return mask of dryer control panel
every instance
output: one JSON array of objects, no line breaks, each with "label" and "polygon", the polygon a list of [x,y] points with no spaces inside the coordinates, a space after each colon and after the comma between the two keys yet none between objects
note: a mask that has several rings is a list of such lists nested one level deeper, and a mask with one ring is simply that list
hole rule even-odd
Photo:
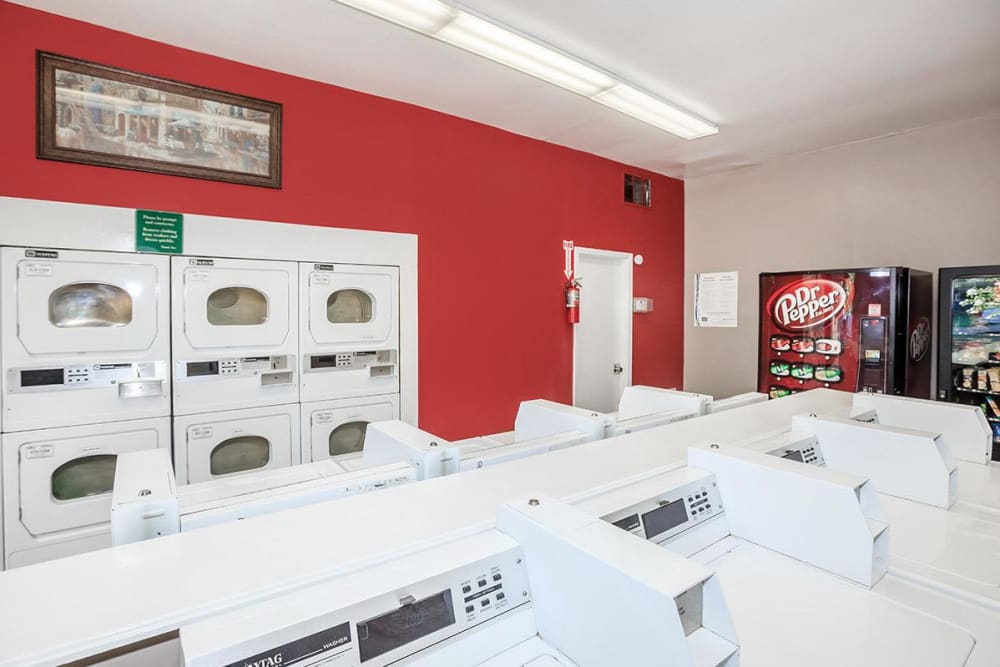
[{"label": "dryer control panel", "polygon": [[695,481],[648,498],[640,502],[606,515],[601,518],[644,539],[661,543],[718,514],[723,510],[721,498],[713,476]]},{"label": "dryer control panel", "polygon": [[261,385],[285,385],[294,383],[294,362],[293,355],[274,355],[270,356],[227,358],[213,360],[181,361],[176,363],[175,379],[181,382],[222,380],[260,376]]},{"label": "dryer control panel", "polygon": [[43,392],[117,387],[120,398],[126,398],[163,395],[166,389],[167,361],[148,361],[144,362],[116,362],[47,367],[17,368],[8,370],[7,385],[10,393]]},{"label": "dryer control panel", "polygon": [[325,354],[315,354],[307,355],[306,372],[334,371],[354,371],[368,369],[371,377],[386,377],[396,375],[398,351],[390,348],[385,350],[344,352]]}]

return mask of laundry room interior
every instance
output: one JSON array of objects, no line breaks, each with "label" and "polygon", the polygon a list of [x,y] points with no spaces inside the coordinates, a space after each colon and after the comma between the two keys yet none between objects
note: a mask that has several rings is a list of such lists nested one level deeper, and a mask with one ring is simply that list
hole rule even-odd
[{"label": "laundry room interior", "polygon": [[997,667],[1000,657],[1000,4],[993,0],[716,3],[484,0],[0,1],[4,144],[0,180],[0,667],[55,665],[118,667],[378,666]]}]

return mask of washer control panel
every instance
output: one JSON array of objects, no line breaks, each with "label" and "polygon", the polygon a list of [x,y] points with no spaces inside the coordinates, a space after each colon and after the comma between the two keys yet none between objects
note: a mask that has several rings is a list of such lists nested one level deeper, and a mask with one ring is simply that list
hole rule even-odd
[{"label": "washer control panel", "polygon": [[635,504],[602,517],[602,519],[643,538],[659,543],[667,540],[722,512],[723,508],[714,476],[698,480],[654,496]]},{"label": "washer control panel", "polygon": [[811,465],[823,467],[825,463],[822,453],[816,442],[805,444],[797,444],[778,448],[769,452],[770,455]]},{"label": "washer control panel", "polygon": [[15,368],[8,371],[8,390],[13,393],[43,392],[116,387],[122,397],[162,395],[166,390],[167,361],[148,361],[144,362],[115,362],[86,364],[58,367]]},{"label": "washer control panel", "polygon": [[[491,616],[510,606],[511,602],[504,587],[503,571],[499,563],[479,572],[474,577],[461,581],[461,590],[464,607],[464,612],[468,620],[473,620],[480,616]],[[521,596],[517,596],[513,599],[517,600]]]},{"label": "washer control panel", "polygon": [[[348,584],[335,580],[246,608],[230,612],[181,629],[181,642],[188,665],[327,665],[384,667],[401,661],[532,601],[522,548],[515,546],[464,563],[458,567],[429,578],[421,577],[418,562],[392,561],[348,577]],[[354,591],[367,589],[379,594],[338,608],[338,601]],[[261,637],[267,637],[268,642],[262,645]],[[426,664],[439,664],[430,658]]]}]

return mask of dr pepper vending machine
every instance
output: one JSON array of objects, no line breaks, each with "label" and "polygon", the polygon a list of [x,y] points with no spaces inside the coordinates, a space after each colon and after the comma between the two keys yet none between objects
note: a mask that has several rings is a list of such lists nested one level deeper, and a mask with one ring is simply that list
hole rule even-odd
[{"label": "dr pepper vending machine", "polygon": [[939,270],[938,399],[947,401],[980,406],[984,411],[993,433],[993,460],[1000,460],[1000,266],[980,266],[976,267],[944,268]]},{"label": "dr pepper vending machine", "polygon": [[773,273],[760,273],[760,327],[758,380],[759,390],[776,398],[810,389],[824,387],[852,392],[866,391],[926,398],[931,398],[931,358],[932,274],[902,266],[873,268]]}]

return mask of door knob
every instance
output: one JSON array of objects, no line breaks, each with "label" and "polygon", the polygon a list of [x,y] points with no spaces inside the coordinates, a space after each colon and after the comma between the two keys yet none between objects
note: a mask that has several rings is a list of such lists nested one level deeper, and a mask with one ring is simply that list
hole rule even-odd
[{"label": "door knob", "polygon": [[623,372],[623,368],[621,364],[616,363],[613,367],[613,373],[617,375],[622,373]]}]

